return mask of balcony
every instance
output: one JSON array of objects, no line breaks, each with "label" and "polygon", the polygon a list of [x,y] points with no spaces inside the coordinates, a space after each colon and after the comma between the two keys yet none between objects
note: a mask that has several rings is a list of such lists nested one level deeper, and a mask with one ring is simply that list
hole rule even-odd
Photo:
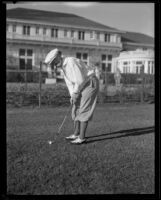
[{"label": "balcony", "polygon": [[7,32],[7,39],[18,40],[33,41],[50,42],[59,43],[63,43],[79,45],[90,45],[104,47],[113,47],[122,48],[122,43],[112,43],[99,41],[94,39],[90,40],[79,40],[75,38],[54,38],[49,36],[39,35],[24,35],[15,33]]}]

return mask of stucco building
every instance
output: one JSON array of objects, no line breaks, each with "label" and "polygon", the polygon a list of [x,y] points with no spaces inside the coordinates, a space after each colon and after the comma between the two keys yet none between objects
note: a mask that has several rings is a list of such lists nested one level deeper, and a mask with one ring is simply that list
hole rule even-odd
[{"label": "stucco building", "polygon": [[[129,33],[113,28],[104,25],[73,14],[59,13],[39,10],[19,8],[7,10],[6,29],[7,40],[6,41],[7,67],[11,69],[23,70],[25,69],[32,70],[38,68],[40,63],[51,49],[58,48],[60,49],[64,56],[73,56],[82,59],[86,64],[98,66],[101,71],[114,72],[115,68],[113,60],[119,56],[122,50],[128,50],[129,47],[138,48],[142,47],[144,49],[154,48],[154,44],[144,43],[136,40],[136,38],[129,39]],[[139,39],[139,35],[133,34],[137,36]]]},{"label": "stucco building", "polygon": [[113,59],[113,72],[115,72],[117,67],[118,68],[119,68],[121,73],[133,73],[140,74],[142,68],[143,72],[149,74],[154,74],[154,51],[150,49],[148,50],[136,49],[138,50],[132,51],[125,51],[121,52],[119,56],[118,57]]},{"label": "stucco building", "polygon": [[44,60],[45,56],[51,49],[55,48],[59,48],[65,56],[74,56],[81,59],[88,64],[101,64],[102,71],[103,69],[104,71],[106,66],[110,72],[112,69],[112,58],[118,56],[122,48],[121,37],[120,33],[122,33],[122,31],[100,24],[76,15],[70,14],[51,12],[38,10],[19,8],[7,10],[7,66],[11,66],[20,69],[24,69],[26,65],[27,69],[33,69],[34,67],[39,66],[40,61]]}]

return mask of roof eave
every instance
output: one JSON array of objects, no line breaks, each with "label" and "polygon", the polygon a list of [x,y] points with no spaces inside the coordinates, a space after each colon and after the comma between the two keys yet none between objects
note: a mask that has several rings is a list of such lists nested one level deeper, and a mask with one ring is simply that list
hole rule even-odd
[{"label": "roof eave", "polygon": [[31,20],[33,21],[24,19],[21,20],[17,18],[11,18],[7,17],[7,21],[24,23],[37,24],[51,26],[60,26],[68,28],[73,28],[82,29],[82,28],[86,30],[92,30],[101,31],[105,31],[113,33],[127,33],[124,31],[120,30],[116,30],[103,28],[89,27],[81,26],[77,26],[70,24],[55,23],[51,23],[44,21],[44,22],[36,20],[34,21],[35,20]]},{"label": "roof eave", "polygon": [[147,46],[154,47],[154,44],[148,44],[142,43],[138,43],[132,42],[134,43],[130,42],[123,42],[123,44],[131,45],[132,46],[137,46],[135,45],[142,46]]}]

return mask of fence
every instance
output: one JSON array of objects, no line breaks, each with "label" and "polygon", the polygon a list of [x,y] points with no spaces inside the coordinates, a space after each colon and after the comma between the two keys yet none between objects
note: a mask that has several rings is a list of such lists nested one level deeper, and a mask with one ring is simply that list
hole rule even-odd
[{"label": "fence", "polygon": [[[57,84],[45,84],[45,80],[48,76],[47,72],[42,72],[40,64],[40,70],[8,70],[8,68],[6,72],[7,88],[7,94],[6,101],[7,105],[13,105],[19,107],[27,105],[33,106],[37,106],[41,107],[41,105],[47,105],[47,106],[51,105],[56,106],[61,105],[65,105],[69,104],[69,99],[70,97],[66,86],[62,79],[57,79]],[[100,103],[105,103],[116,102],[120,103],[133,102],[150,102],[154,101],[154,75],[144,74],[121,74],[120,83],[117,83],[114,77],[113,73],[102,72],[100,78],[100,89],[98,101]]]}]

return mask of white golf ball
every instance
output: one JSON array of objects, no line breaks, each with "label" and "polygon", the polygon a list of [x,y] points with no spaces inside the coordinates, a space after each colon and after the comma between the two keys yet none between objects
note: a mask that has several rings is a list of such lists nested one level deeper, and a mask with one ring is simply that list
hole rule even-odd
[{"label": "white golf ball", "polygon": [[49,144],[52,144],[52,141],[48,141]]}]

